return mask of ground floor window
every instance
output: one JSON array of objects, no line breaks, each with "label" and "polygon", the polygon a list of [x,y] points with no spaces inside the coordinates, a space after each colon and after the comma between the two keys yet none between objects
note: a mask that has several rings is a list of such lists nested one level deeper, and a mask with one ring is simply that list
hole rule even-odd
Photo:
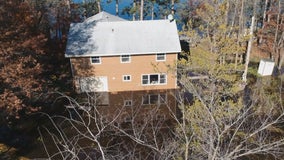
[{"label": "ground floor window", "polygon": [[108,90],[108,80],[106,76],[99,76],[97,77],[83,77],[77,78],[75,83],[77,88],[80,93],[89,92],[107,92]]},{"label": "ground floor window", "polygon": [[132,100],[124,100],[124,106],[132,106]]},{"label": "ground floor window", "polygon": [[142,104],[145,105],[150,105],[159,104],[157,105],[162,104],[166,104],[166,94],[150,94],[148,95],[144,95],[142,98]]}]

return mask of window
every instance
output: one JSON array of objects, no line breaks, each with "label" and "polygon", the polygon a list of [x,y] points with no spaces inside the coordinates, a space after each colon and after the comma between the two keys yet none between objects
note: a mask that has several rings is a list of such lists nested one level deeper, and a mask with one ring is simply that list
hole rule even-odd
[{"label": "window", "polygon": [[80,92],[107,92],[108,90],[108,80],[106,76],[98,76],[96,77],[82,77],[77,80],[79,80],[78,83],[80,88]]},{"label": "window", "polygon": [[166,59],[166,54],[164,53],[158,53],[160,54],[156,54],[156,61],[165,61]]},{"label": "window", "polygon": [[125,117],[124,122],[128,123],[131,122],[132,122],[132,118],[130,117]]},{"label": "window", "polygon": [[165,84],[166,82],[166,75],[165,74],[161,74],[160,76],[159,83],[161,84]]},{"label": "window", "polygon": [[132,100],[124,100],[124,106],[132,106]]},{"label": "window", "polygon": [[142,104],[145,105],[161,104],[166,104],[166,95],[164,94],[151,94],[149,95],[144,95],[142,98]]},{"label": "window", "polygon": [[166,84],[166,74],[145,74],[147,75],[142,75],[142,85],[149,85],[162,84]]},{"label": "window", "polygon": [[123,75],[123,81],[131,81],[131,75]]},{"label": "window", "polygon": [[131,60],[130,55],[121,55],[121,63],[130,63]]},{"label": "window", "polygon": [[161,115],[159,114],[157,115],[156,116],[156,120],[163,121],[165,120],[165,115]]},{"label": "window", "polygon": [[166,97],[167,99],[166,94],[160,94],[159,99],[159,103],[162,104],[166,104],[167,100]]},{"label": "window", "polygon": [[91,57],[91,63],[94,64],[101,64],[101,57],[97,56],[93,57]]}]

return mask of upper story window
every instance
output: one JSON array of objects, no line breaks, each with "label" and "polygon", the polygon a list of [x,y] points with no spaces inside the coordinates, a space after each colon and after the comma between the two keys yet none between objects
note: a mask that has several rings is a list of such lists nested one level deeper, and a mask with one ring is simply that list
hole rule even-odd
[{"label": "upper story window", "polygon": [[130,81],[131,81],[131,75],[123,75],[123,81],[127,81],[125,82]]},{"label": "upper story window", "polygon": [[166,74],[145,74],[143,75],[142,76],[142,85],[153,85],[162,84],[166,84],[167,82],[167,78]]},{"label": "upper story window", "polygon": [[131,58],[130,55],[121,55],[121,63],[130,63],[131,62]]},{"label": "upper story window", "polygon": [[164,53],[158,53],[160,54],[156,54],[156,61],[165,61],[166,59],[166,54]]},{"label": "upper story window", "polygon": [[93,56],[95,57],[91,57],[91,63],[94,64],[101,64],[101,57],[97,56]]}]

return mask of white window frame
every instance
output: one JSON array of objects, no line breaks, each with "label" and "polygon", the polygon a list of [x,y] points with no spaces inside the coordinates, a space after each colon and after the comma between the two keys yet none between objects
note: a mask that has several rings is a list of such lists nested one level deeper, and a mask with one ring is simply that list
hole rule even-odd
[{"label": "white window frame", "polygon": [[[164,53],[160,53],[156,54],[156,61],[166,61],[166,54]],[[158,59],[162,57],[164,59]]]},{"label": "white window frame", "polygon": [[[93,56],[91,57],[90,58],[91,64],[101,64],[102,63],[101,58],[100,56]],[[99,62],[98,63],[94,63],[92,59],[94,58],[98,58]]]},{"label": "white window frame", "polygon": [[124,100],[124,106],[132,106],[133,105],[132,100]]},{"label": "white window frame", "polygon": [[[122,78],[123,81],[126,82],[130,82],[132,79],[131,75],[123,75]],[[127,77],[129,77],[129,81],[128,78]]]},{"label": "white window frame", "polygon": [[[155,73],[151,74],[142,74],[141,77],[141,83],[143,86],[148,85],[166,85],[167,83],[167,75],[164,73]],[[151,80],[151,75],[153,80],[154,76],[157,76],[157,81]],[[164,81],[164,83],[160,83],[163,81]],[[144,82],[147,81],[147,83]]]},{"label": "white window frame", "polygon": [[[131,61],[131,56],[129,55],[121,55],[120,58],[120,62],[123,63],[130,63]],[[123,61],[124,57],[125,58],[129,59],[127,61]]]},{"label": "white window frame", "polygon": [[[148,95],[143,95],[142,98],[142,105],[157,105],[166,104],[167,102],[167,95],[165,94],[146,94]],[[157,100],[156,103],[151,102],[151,99],[155,97],[152,96],[157,96]],[[162,96],[166,98],[162,99]],[[145,99],[146,98],[148,99]],[[148,103],[145,103],[146,102]]]}]

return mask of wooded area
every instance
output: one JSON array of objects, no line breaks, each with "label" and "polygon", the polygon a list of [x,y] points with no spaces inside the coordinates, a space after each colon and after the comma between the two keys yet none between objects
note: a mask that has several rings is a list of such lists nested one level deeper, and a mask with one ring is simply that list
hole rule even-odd
[{"label": "wooded area", "polygon": [[[104,115],[97,110],[96,104],[91,101],[94,97],[90,97],[87,102],[81,102],[72,89],[69,61],[64,58],[67,33],[71,22],[80,22],[104,9],[112,1],[108,0],[103,7],[100,0],[86,0],[81,3],[75,3],[69,0],[9,0],[0,2],[0,103],[1,114],[0,127],[0,159],[17,159],[21,156],[33,158],[68,159],[208,159],[282,159],[284,150],[283,127],[284,110],[282,101],[283,95],[282,91],[284,51],[284,17],[283,13],[284,1],[280,0],[206,0],[202,1],[196,0],[135,0],[128,6],[124,8],[118,8],[122,0],[115,0],[116,7],[115,11],[116,15],[129,14],[130,20],[161,19],[172,13],[181,27],[180,35],[189,38],[189,51],[181,53],[182,57],[176,65],[169,67],[169,71],[177,72],[178,82],[181,88],[176,97],[180,113],[172,111],[171,115],[174,122],[154,121],[155,108],[146,116],[142,124],[133,119],[129,120],[128,128],[116,124],[115,119],[105,122]],[[257,69],[260,59],[269,59],[274,61],[276,65],[273,75],[268,77],[257,76]],[[207,78],[199,79],[191,78],[192,73]],[[33,149],[40,146],[43,153],[34,153]],[[29,135],[30,140],[21,141],[23,135]],[[81,106],[92,106],[92,108],[85,108]]]}]

